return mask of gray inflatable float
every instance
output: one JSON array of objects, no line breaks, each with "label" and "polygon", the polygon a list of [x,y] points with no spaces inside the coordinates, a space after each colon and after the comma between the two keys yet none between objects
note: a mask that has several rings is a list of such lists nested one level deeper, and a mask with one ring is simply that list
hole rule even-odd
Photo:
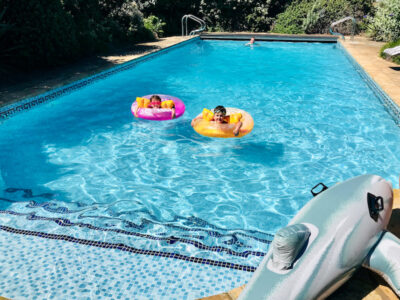
[{"label": "gray inflatable float", "polygon": [[296,299],[300,300],[313,299],[324,299],[345,282],[360,266],[364,266],[383,276],[399,297],[400,295],[400,240],[392,234],[385,230],[392,212],[393,194],[391,183],[376,175],[363,175],[346,181],[324,190],[307,203],[291,221],[288,226],[279,230],[276,234],[269,250],[239,298],[241,300],[273,299],[282,300]]}]

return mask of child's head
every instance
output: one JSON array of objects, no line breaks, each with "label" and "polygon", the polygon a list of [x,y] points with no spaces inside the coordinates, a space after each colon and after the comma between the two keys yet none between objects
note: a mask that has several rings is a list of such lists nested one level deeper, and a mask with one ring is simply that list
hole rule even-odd
[{"label": "child's head", "polygon": [[152,95],[150,99],[150,100],[152,107],[157,108],[161,108],[161,98],[157,95]]},{"label": "child's head", "polygon": [[226,110],[224,106],[216,106],[214,110],[214,120],[219,123],[221,123],[223,122],[226,115]]},{"label": "child's head", "polygon": [[255,42],[255,38],[253,36],[250,41],[251,44]]}]

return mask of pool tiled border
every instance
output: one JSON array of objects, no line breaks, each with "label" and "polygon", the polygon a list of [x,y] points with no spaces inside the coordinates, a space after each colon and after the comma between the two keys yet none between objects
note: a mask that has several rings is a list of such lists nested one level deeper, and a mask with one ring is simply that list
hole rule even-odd
[{"label": "pool tiled border", "polygon": [[364,69],[348,51],[341,43],[337,43],[337,45],[342,51],[346,57],[350,62],[362,78],[367,84],[371,89],[392,117],[396,124],[400,126],[400,108],[383,90],[369,75]]},{"label": "pool tiled border", "polygon": [[25,99],[9,105],[0,108],[0,122],[18,113],[35,107],[43,103],[45,103],[72,92],[100,80],[122,71],[130,69],[134,67],[139,63],[149,60],[156,56],[160,55],[187,44],[201,39],[196,37],[159,50],[145,55],[109,69],[94,75],[50,91],[40,95]]},{"label": "pool tiled border", "polygon": [[[263,257],[266,253],[259,251],[252,251],[248,250],[243,252],[234,251],[229,248],[220,246],[208,246],[204,244],[197,241],[172,236],[166,237],[161,237],[119,229],[111,228],[103,228],[86,223],[78,222],[75,223],[66,218],[62,218],[58,217],[54,218],[49,217],[39,216],[34,213],[21,213],[10,210],[0,210],[0,215],[5,215],[24,216],[30,221],[40,220],[45,221],[50,221],[55,223],[60,226],[69,227],[75,227],[84,228],[97,231],[110,232],[127,235],[129,236],[133,236],[149,240],[163,241],[169,244],[172,244],[178,242],[186,244],[190,244],[198,249],[205,250],[212,252],[223,252],[232,256],[246,258],[251,255],[258,257]],[[271,241],[266,241],[267,245],[271,243]]]},{"label": "pool tiled border", "polygon": [[116,249],[136,254],[156,256],[167,258],[171,258],[196,263],[232,269],[249,272],[254,272],[256,268],[251,266],[241,265],[232,263],[224,262],[217,261],[203,258],[191,257],[179,254],[159,251],[138,249],[121,243],[112,243],[106,242],[94,241],[72,237],[67,235],[63,235],[46,233],[36,231],[24,230],[13,228],[8,226],[0,225],[0,230],[11,233],[16,234],[20,234],[30,236],[34,236],[49,239],[66,241],[89,246],[93,246],[101,248]]}]

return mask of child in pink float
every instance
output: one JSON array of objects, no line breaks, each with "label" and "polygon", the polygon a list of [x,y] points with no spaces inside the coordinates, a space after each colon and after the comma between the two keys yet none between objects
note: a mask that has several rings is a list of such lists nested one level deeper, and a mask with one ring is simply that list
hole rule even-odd
[{"label": "child in pink float", "polygon": [[[156,95],[152,95],[150,98],[150,103],[147,108],[153,108],[160,109],[162,106],[162,101],[160,97],[161,96]],[[173,107],[172,109],[171,107],[172,114],[171,118],[174,119],[175,117],[175,107]],[[139,108],[139,106],[137,106],[135,110],[134,114],[137,118],[137,112]]]}]

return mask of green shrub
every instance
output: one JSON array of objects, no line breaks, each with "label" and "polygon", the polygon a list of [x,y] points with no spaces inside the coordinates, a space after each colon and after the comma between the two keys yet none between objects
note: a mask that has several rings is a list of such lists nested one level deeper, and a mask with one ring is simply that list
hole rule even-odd
[{"label": "green shrub", "polygon": [[[152,15],[156,15],[166,23],[164,30],[166,35],[177,34],[181,34],[181,20],[184,15],[188,14],[192,14],[205,20],[207,25],[207,30],[212,31],[268,31],[276,15],[285,9],[285,7],[293,0],[173,0],[137,0],[140,9],[146,18]],[[188,26],[189,31],[198,28],[199,24],[189,19]]]},{"label": "green shrub", "polygon": [[146,31],[144,25],[142,12],[141,14],[135,1],[126,1],[121,5],[114,8],[109,15],[113,21],[117,24],[117,28],[113,30],[119,41],[135,41],[140,40],[139,36],[141,35],[143,31]]},{"label": "green shrub", "polygon": [[215,0],[211,1],[207,0],[201,0],[199,6],[199,12],[207,22],[208,28],[212,31],[268,31],[273,21],[276,14],[285,8],[285,3],[290,1],[276,1],[254,0],[249,0],[245,1],[241,0],[227,0],[223,1],[219,0]]},{"label": "green shrub", "polygon": [[120,0],[110,1],[88,0],[64,0],[64,9],[72,16],[77,28],[77,38],[81,47],[80,48],[80,53],[90,54],[106,50],[113,43],[123,43],[140,40],[143,35],[144,28],[142,15],[134,1]]},{"label": "green shrub", "polygon": [[[399,40],[392,42],[387,43],[382,47],[380,51],[380,55],[381,57],[386,59],[387,57],[387,56],[383,51],[388,48],[392,48],[398,46],[400,46],[400,38]],[[391,58],[392,61],[400,65],[400,55],[398,55],[396,56]]]},{"label": "green shrub", "polygon": [[375,15],[369,26],[368,30],[371,37],[376,40],[381,41],[394,41],[400,38],[400,0],[382,0],[378,4]]},{"label": "green shrub", "polygon": [[[347,16],[352,16],[362,21],[364,15],[371,11],[372,5],[372,0],[365,1],[359,0],[319,0],[315,1],[311,0],[298,0],[292,2],[288,8],[282,13],[278,15],[272,31],[278,33],[293,33],[291,34],[306,33],[312,34],[319,33],[328,33],[330,25],[333,22]],[[345,34],[351,33],[352,29],[352,23],[349,21],[338,26],[335,30]]]},{"label": "green shrub", "polygon": [[[181,20],[184,15],[188,14],[192,14],[201,17],[199,13],[199,6],[200,0],[137,0],[138,5],[140,10],[143,14],[145,18],[155,15],[165,23],[163,30],[165,35],[172,35],[181,34]],[[196,24],[192,26],[198,26],[197,22]]]},{"label": "green shrub", "polygon": [[144,27],[142,15],[137,6],[135,1],[129,0],[0,0],[0,7],[6,9],[0,20],[0,65],[5,61],[5,48],[7,52],[7,63],[27,69],[48,66],[59,65],[76,58],[102,52],[116,44],[130,43],[136,41],[149,40],[154,38],[152,33]]},{"label": "green shrub", "polygon": [[292,3],[283,13],[277,15],[277,19],[273,27],[272,32],[278,33],[293,34],[300,34],[305,33],[304,21],[307,17],[307,13],[311,10],[312,6],[313,6],[311,1],[297,0]]},{"label": "green shrub", "polygon": [[5,36],[2,45],[9,48],[14,48],[13,55],[10,59],[11,63],[28,68],[39,64],[44,65],[53,65],[72,58],[76,56],[77,42],[75,34],[75,28],[72,18],[64,11],[60,1],[52,0],[0,0],[0,7],[5,7],[6,11],[3,17],[5,22],[13,25],[13,33]]},{"label": "green shrub", "polygon": [[4,22],[3,17],[6,11],[5,7],[0,13],[0,75],[1,75],[5,74],[7,69],[10,62],[10,58],[12,58],[16,50],[18,50],[19,46],[15,45],[11,46],[7,44],[6,39],[8,37],[13,33],[13,26]]},{"label": "green shrub", "polygon": [[150,17],[144,19],[144,27],[149,30],[154,34],[156,38],[161,37],[164,35],[163,27],[167,24],[157,17],[153,15],[148,16]]}]

